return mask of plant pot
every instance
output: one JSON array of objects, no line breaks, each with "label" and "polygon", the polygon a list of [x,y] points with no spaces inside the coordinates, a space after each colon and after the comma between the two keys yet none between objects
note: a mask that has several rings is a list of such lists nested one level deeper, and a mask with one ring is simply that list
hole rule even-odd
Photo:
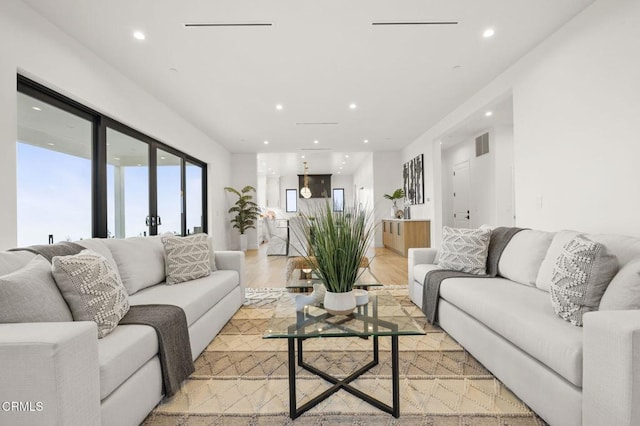
[{"label": "plant pot", "polygon": [[247,250],[248,239],[246,234],[240,234],[240,250],[244,252],[245,251]]},{"label": "plant pot", "polygon": [[352,313],[356,306],[356,298],[353,290],[348,292],[337,293],[331,292],[327,290],[324,299],[324,309],[329,313],[333,315],[347,315]]}]

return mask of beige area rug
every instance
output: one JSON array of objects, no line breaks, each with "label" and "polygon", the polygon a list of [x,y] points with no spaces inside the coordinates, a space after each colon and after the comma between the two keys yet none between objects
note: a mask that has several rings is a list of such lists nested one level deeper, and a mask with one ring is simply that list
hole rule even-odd
[{"label": "beige area rug", "polygon": [[[427,323],[422,312],[408,299],[406,286],[385,286],[385,290],[394,295],[402,306],[427,331],[425,336],[400,336],[400,363],[401,415],[398,419],[341,390],[294,421],[289,418],[287,339],[261,339],[280,297],[296,297],[278,289],[247,290],[247,301],[195,362],[196,370],[177,394],[158,405],[145,421],[144,425],[299,425],[360,425],[525,426],[546,424],[442,330]],[[371,359],[371,341],[356,338],[322,338],[306,340],[305,345],[305,361],[337,377],[345,377]],[[391,392],[390,338],[380,337],[380,364],[353,382],[354,386],[390,404]],[[327,382],[298,366],[297,382],[298,406],[329,387]]]}]

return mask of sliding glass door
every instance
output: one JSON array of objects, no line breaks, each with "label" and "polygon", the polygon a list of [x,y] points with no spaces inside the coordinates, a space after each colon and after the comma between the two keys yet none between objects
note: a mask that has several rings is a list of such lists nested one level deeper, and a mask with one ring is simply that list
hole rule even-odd
[{"label": "sliding glass door", "polygon": [[168,232],[178,235],[183,234],[182,228],[183,206],[182,179],[182,159],[174,154],[162,150],[158,150],[156,155],[157,161],[157,199],[158,233]]}]

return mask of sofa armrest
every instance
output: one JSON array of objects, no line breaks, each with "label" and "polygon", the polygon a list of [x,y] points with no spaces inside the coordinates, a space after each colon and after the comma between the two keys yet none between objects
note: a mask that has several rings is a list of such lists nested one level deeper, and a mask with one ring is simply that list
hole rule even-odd
[{"label": "sofa armrest", "polygon": [[245,254],[241,251],[215,251],[215,260],[217,268],[223,270],[233,270],[238,272],[240,281],[240,285],[242,292],[242,303],[244,303],[245,270]]},{"label": "sofa armrest", "polygon": [[640,425],[640,310],[633,311],[601,311],[591,312],[584,315],[583,371],[583,426],[606,424],[625,425]]},{"label": "sofa armrest", "polygon": [[414,278],[413,274],[415,266],[421,264],[432,264],[436,262],[438,250],[434,248],[409,248],[408,253],[408,283],[412,285]]},{"label": "sofa armrest", "polygon": [[97,335],[97,325],[92,322],[59,322],[57,323],[36,323],[0,324],[0,408],[0,424],[23,425],[99,425],[101,421],[100,406],[100,386]]}]

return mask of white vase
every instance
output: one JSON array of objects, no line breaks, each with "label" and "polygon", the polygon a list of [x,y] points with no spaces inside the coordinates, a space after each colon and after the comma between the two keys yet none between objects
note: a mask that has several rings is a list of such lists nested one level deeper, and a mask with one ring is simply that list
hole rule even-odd
[{"label": "white vase", "polygon": [[246,234],[240,234],[240,250],[244,252],[245,251],[247,250],[248,239]]},{"label": "white vase", "polygon": [[331,292],[327,290],[324,299],[324,309],[329,313],[333,315],[347,315],[352,313],[356,306],[356,299],[353,291],[338,293]]}]

